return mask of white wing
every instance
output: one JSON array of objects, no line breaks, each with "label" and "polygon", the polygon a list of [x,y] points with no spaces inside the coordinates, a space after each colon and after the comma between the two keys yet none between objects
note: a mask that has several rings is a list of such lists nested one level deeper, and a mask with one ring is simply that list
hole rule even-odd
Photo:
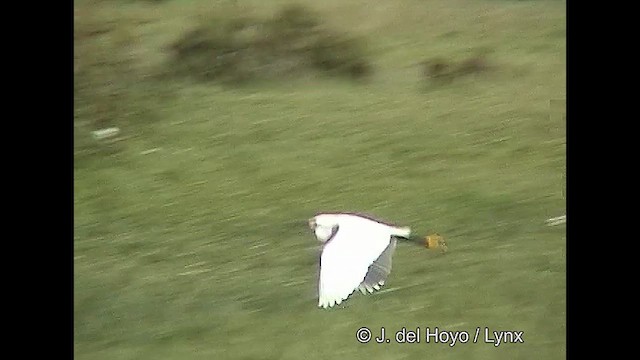
[{"label": "white wing", "polygon": [[390,234],[373,227],[347,226],[341,224],[339,229],[335,235],[324,247],[321,258],[319,289],[319,306],[325,308],[339,304],[355,291],[364,280],[371,265],[376,261],[389,245],[391,240]]},{"label": "white wing", "polygon": [[397,242],[396,238],[391,238],[390,244],[387,247],[379,257],[369,268],[364,280],[359,286],[358,288],[362,294],[372,293],[376,290],[380,290],[381,286],[383,286],[392,269],[392,259]]}]

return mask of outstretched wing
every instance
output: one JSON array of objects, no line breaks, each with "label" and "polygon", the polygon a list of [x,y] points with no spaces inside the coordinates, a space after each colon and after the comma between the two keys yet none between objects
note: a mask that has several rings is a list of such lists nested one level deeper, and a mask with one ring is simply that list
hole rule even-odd
[{"label": "outstretched wing", "polygon": [[374,263],[369,268],[364,280],[358,288],[361,293],[365,294],[374,292],[374,290],[380,290],[380,287],[383,286],[392,268],[392,258],[395,251],[397,240],[392,238],[388,246]]},{"label": "outstretched wing", "polygon": [[[332,239],[325,244],[321,257],[321,263],[319,285],[319,307],[327,308],[339,304],[353,293],[365,279],[371,266],[389,246],[391,239],[389,235],[379,231],[375,228],[370,229],[357,226],[341,226]],[[376,274],[375,278],[380,277]]]}]

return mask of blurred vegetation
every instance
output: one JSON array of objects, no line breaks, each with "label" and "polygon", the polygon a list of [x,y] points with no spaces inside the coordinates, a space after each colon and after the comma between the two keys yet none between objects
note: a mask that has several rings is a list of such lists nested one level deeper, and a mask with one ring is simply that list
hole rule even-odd
[{"label": "blurred vegetation", "polygon": [[308,69],[318,70],[337,75],[345,75],[357,79],[369,74],[370,66],[361,39],[356,39],[345,34],[327,29],[318,14],[309,8],[299,5],[290,5],[282,8],[271,18],[252,18],[245,16],[243,11],[236,7],[223,11],[216,11],[194,30],[188,32],[173,45],[174,59],[169,67],[177,74],[189,76],[203,81],[218,80],[236,83],[256,79],[279,79]]},{"label": "blurred vegetation", "polygon": [[74,107],[75,111],[74,128],[74,138],[76,161],[81,161],[89,155],[115,151],[119,150],[119,144],[97,144],[89,135],[88,131],[113,126],[128,127],[155,121],[157,108],[162,104],[166,96],[171,96],[172,92],[164,85],[153,80],[159,75],[158,69],[145,61],[145,53],[136,34],[136,27],[144,24],[145,19],[127,17],[125,13],[106,7],[89,3],[75,9],[74,36]]},{"label": "blurred vegetation", "polygon": [[424,69],[424,75],[426,79],[439,84],[446,83],[450,83],[457,78],[473,75],[480,75],[494,69],[494,66],[489,63],[485,56],[479,55],[477,56],[470,57],[459,63],[452,63],[446,59],[436,58],[423,61],[422,65]]},{"label": "blurred vegetation", "polygon": [[140,39],[140,28],[154,21],[148,14],[143,14],[144,7],[128,7],[104,1],[82,1],[75,7],[74,38],[74,83],[75,107],[74,136],[77,160],[81,161],[87,155],[117,151],[120,145],[115,142],[96,144],[88,135],[89,129],[113,126],[136,126],[143,122],[155,120],[157,111],[168,97],[173,96],[176,83],[167,80],[173,75],[203,81],[218,81],[228,84],[242,84],[252,80],[290,80],[292,76],[313,70],[329,75],[344,76],[358,81],[372,74],[362,38],[348,35],[324,25],[318,13],[303,5],[284,5],[271,17],[249,17],[245,7],[222,5],[198,15],[198,24],[195,29],[185,31],[178,39],[169,44],[162,44],[156,49],[147,49]]},{"label": "blurred vegetation", "polygon": [[[283,0],[187,1],[78,0],[74,2],[74,272],[74,356],[79,359],[301,359],[399,359],[431,357],[442,359],[562,359],[566,356],[565,295],[565,228],[546,226],[544,220],[565,214],[565,174],[566,14],[564,1],[414,0],[375,2],[360,0],[299,1],[297,6]],[[317,245],[306,229],[306,218],[321,210],[362,211],[412,227],[419,235],[435,231],[446,238],[450,251],[445,255],[399,243],[385,293],[370,296],[354,295],[339,308],[327,312],[316,308]],[[393,332],[404,327],[435,327],[473,332],[477,326],[498,330],[524,331],[525,344],[393,344],[357,344],[354,332],[362,326]],[[445,64],[442,79],[424,63],[434,60]],[[118,128],[112,137],[94,137],[95,130]]]}]

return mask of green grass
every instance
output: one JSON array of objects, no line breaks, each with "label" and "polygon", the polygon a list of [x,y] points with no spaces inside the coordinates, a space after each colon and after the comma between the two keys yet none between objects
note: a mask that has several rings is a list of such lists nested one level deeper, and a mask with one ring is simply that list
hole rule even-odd
[{"label": "green grass", "polygon": [[[328,359],[340,357],[351,359],[507,359],[522,358],[563,359],[566,354],[566,307],[565,228],[544,226],[544,219],[564,214],[565,130],[561,108],[550,108],[550,101],[566,98],[565,3],[561,1],[408,0],[385,2],[331,0],[315,6],[334,27],[368,37],[375,67],[371,82],[359,84],[316,76],[234,87],[183,82],[158,77],[167,56],[166,46],[177,39],[202,12],[203,1],[132,2],[80,1],[76,3],[76,30],[104,26],[112,31],[76,40],[76,64],[95,63],[88,85],[76,92],[75,149],[74,353],[77,359]],[[356,294],[336,310],[320,310],[315,299],[317,244],[306,228],[306,219],[321,210],[363,211],[413,227],[418,234],[436,230],[448,240],[449,252],[444,255],[407,244],[399,245],[386,287],[393,291],[366,297]],[[476,327],[523,331],[524,344],[457,344],[358,344],[354,334],[362,325],[377,331],[384,325],[388,334],[405,327],[426,327],[474,332]],[[489,52],[488,59],[498,65],[498,71],[440,86],[425,85],[415,64],[434,55],[459,60],[479,49]],[[111,143],[95,143],[89,131],[106,126],[121,127],[121,140]],[[259,13],[271,13],[286,1],[237,1]],[[119,54],[127,58],[129,73],[109,70],[100,57],[114,59]]]}]

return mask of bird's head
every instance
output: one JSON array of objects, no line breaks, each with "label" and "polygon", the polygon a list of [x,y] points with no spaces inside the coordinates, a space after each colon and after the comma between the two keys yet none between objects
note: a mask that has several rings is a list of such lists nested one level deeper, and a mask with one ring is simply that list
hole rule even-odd
[{"label": "bird's head", "polygon": [[313,217],[308,220],[308,224],[309,228],[313,231],[319,241],[324,242],[328,240],[334,235],[337,230],[338,226],[338,217],[334,214],[320,214]]}]

